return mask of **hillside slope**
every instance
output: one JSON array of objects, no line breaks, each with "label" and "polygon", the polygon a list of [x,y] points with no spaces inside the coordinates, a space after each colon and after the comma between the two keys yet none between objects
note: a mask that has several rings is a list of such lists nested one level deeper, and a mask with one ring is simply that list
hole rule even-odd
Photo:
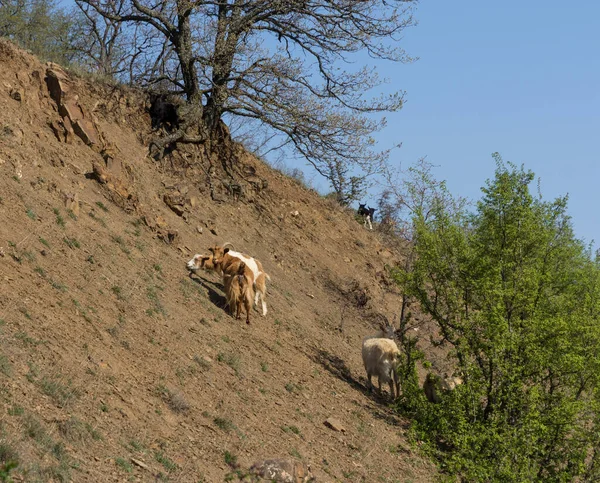
[{"label": "hillside slope", "polygon": [[[413,452],[403,436],[407,424],[381,401],[366,392],[360,350],[361,338],[375,330],[378,312],[389,317],[398,309],[399,295],[385,281],[384,266],[401,259],[401,254],[356,222],[353,216],[232,145],[219,156],[202,156],[190,148],[158,162],[147,156],[151,124],[141,95],[71,77],[61,80],[67,101],[61,109],[48,90],[48,67],[6,41],[0,41],[0,413],[0,462],[18,458],[19,465],[11,474],[16,481],[223,481],[234,467],[247,468],[255,461],[270,457],[298,458],[309,464],[318,481],[425,482],[434,479],[435,468]],[[255,311],[249,327],[225,313],[221,282],[215,274],[201,273],[189,278],[184,264],[193,254],[225,240],[260,259],[273,280],[268,284],[268,315],[263,318]],[[211,187],[206,174],[211,162],[225,173],[234,158],[245,179],[242,198],[229,197],[226,184]],[[323,424],[330,417],[336,418],[346,430],[340,433]],[[75,108],[80,109],[83,134],[77,133]],[[93,138],[91,147],[81,141],[86,134]]]}]

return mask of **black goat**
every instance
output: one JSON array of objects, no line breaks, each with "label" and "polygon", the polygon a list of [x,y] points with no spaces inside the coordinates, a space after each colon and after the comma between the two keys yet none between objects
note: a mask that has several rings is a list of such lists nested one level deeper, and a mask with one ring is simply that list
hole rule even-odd
[{"label": "black goat", "polygon": [[156,130],[164,126],[169,131],[177,130],[179,128],[180,120],[178,113],[178,107],[182,104],[182,100],[176,96],[168,94],[162,94],[154,93],[150,95],[150,103],[151,103],[149,111],[152,123],[152,129]]},{"label": "black goat", "polygon": [[364,218],[364,226],[366,227],[368,223],[370,230],[374,229],[372,228],[372,222],[376,209],[372,208],[366,206],[366,204],[359,204],[359,207],[357,211],[358,215]]}]

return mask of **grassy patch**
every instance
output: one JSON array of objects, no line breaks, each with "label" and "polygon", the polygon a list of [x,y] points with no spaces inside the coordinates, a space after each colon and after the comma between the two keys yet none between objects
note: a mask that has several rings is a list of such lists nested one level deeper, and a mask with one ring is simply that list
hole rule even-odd
[{"label": "grassy patch", "polygon": [[17,404],[13,404],[13,406],[9,408],[8,409],[8,414],[11,416],[22,416],[24,412],[24,408],[21,406]]},{"label": "grassy patch", "polygon": [[219,417],[215,417],[213,420],[214,424],[221,429],[226,432],[230,432],[232,430],[236,428],[236,427],[232,421],[226,418]]},{"label": "grassy patch", "polygon": [[19,332],[14,335],[15,339],[16,339],[22,342],[24,346],[31,347],[35,347],[41,343],[42,341],[38,339],[35,339],[31,337],[25,332]]},{"label": "grassy patch", "polygon": [[43,393],[51,397],[54,402],[61,407],[64,407],[79,397],[80,392],[77,388],[73,388],[70,381],[64,382],[62,379],[56,378],[51,379],[43,376],[38,383],[39,386]]},{"label": "grassy patch", "polygon": [[159,396],[170,408],[173,411],[179,413],[185,412],[189,410],[190,406],[182,393],[176,390],[172,390],[162,385],[157,386],[157,392]]},{"label": "grassy patch", "polygon": [[109,211],[107,207],[100,201],[97,201],[96,204],[102,211],[107,212]]},{"label": "grassy patch", "polygon": [[68,247],[69,245],[69,248],[80,248],[80,243],[74,238],[64,237],[63,240]]},{"label": "grassy patch", "polygon": [[162,288],[156,286],[152,286],[147,288],[146,294],[148,299],[153,303],[153,307],[147,310],[148,315],[152,315],[154,313],[159,313],[166,317],[166,311],[163,306],[159,298],[157,290]]},{"label": "grassy patch", "polygon": [[5,376],[10,377],[12,373],[12,366],[10,362],[6,356],[2,355],[0,355],[0,373],[4,374]]},{"label": "grassy patch", "polygon": [[217,356],[217,361],[222,362],[226,364],[233,369],[239,377],[241,362],[239,357],[237,354],[220,352]]},{"label": "grassy patch", "polygon": [[111,290],[117,297],[117,299],[121,300],[125,300],[124,296],[123,295],[121,287],[117,286],[113,286],[112,285]]},{"label": "grassy patch", "polygon": [[295,393],[300,391],[301,387],[291,382],[289,382],[285,384],[285,388],[287,392],[291,393]]},{"label": "grassy patch", "polygon": [[0,481],[5,482],[3,481],[9,482],[13,481],[10,477],[10,473],[13,469],[17,467],[19,463],[19,455],[17,451],[10,445],[4,442],[0,442]]},{"label": "grassy patch", "polygon": [[206,371],[210,369],[211,368],[211,364],[207,361],[201,358],[197,355],[195,355],[193,359],[196,364],[202,369],[200,370]]},{"label": "grassy patch", "polygon": [[289,452],[290,455],[295,458],[301,460],[303,459],[301,455],[297,449],[296,448],[292,448]]},{"label": "grassy patch", "polygon": [[65,226],[65,221],[61,214],[60,213],[59,209],[55,208],[54,207],[53,211],[56,217],[56,222],[60,227],[64,228]]},{"label": "grassy patch", "polygon": [[236,456],[228,451],[225,451],[224,456],[224,460],[227,465],[234,468],[238,466],[238,461]]},{"label": "grassy patch", "polygon": [[103,439],[100,433],[88,423],[82,421],[75,417],[71,416],[68,420],[58,422],[58,429],[61,436],[71,443],[79,443],[88,441],[91,439],[97,441]]},{"label": "grassy patch", "polygon": [[161,451],[155,451],[155,454],[154,454],[156,461],[163,465],[164,468],[169,472],[173,471],[177,469],[177,465]]},{"label": "grassy patch", "polygon": [[106,228],[107,226],[106,222],[105,221],[102,217],[97,216],[94,211],[90,211],[89,214],[90,218],[91,218],[98,222],[102,227]]},{"label": "grassy patch", "polygon": [[112,236],[112,240],[118,245],[122,252],[128,255],[131,253],[125,242],[121,236]]},{"label": "grassy patch", "polygon": [[32,318],[30,314],[28,312],[26,308],[22,307],[21,306],[18,310],[29,320],[33,319]]},{"label": "grassy patch", "polygon": [[284,432],[293,434],[300,435],[301,432],[299,428],[293,425],[288,425],[290,426],[282,426],[281,428]]},{"label": "grassy patch", "polygon": [[119,457],[115,459],[115,464],[120,468],[128,473],[132,473],[133,469],[132,464],[123,458]]}]

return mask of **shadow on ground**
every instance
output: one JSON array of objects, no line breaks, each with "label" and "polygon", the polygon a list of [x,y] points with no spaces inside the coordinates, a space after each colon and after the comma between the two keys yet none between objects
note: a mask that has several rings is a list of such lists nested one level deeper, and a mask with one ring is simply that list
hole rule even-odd
[{"label": "shadow on ground", "polygon": [[371,393],[366,386],[366,379],[361,378],[357,379],[353,377],[350,370],[347,366],[343,359],[325,350],[314,348],[313,353],[308,356],[337,378],[345,382],[368,398],[372,402],[363,404],[356,402],[367,410],[376,418],[384,421],[391,426],[399,426],[405,429],[408,429],[408,422],[396,413],[393,407],[390,403],[389,394],[386,392],[380,394],[376,391]]},{"label": "shadow on ground", "polygon": [[194,282],[206,289],[208,295],[208,299],[218,308],[224,310],[226,306],[226,299],[223,293],[219,284],[203,279],[196,275],[190,275],[190,279]]}]

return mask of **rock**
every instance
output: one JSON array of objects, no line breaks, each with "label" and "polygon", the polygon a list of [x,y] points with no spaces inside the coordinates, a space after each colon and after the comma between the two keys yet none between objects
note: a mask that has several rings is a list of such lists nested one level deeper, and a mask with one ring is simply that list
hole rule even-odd
[{"label": "rock", "polygon": [[83,140],[86,145],[98,145],[99,141],[98,134],[95,128],[91,122],[85,119],[80,119],[73,122],[73,131]]},{"label": "rock", "polygon": [[161,216],[157,216],[155,222],[156,220],[156,225],[160,228],[165,228],[168,226],[166,220]]},{"label": "rock", "polygon": [[196,229],[199,234],[202,234],[203,232],[203,228],[198,226]]},{"label": "rock", "polygon": [[67,210],[71,210],[73,214],[77,217],[79,216],[80,212],[79,198],[77,193],[65,193],[64,196],[65,207]]},{"label": "rock", "polygon": [[216,229],[215,228],[211,228],[210,231],[213,235],[218,236],[218,233]]},{"label": "rock", "polygon": [[341,432],[345,432],[346,430],[342,425],[336,418],[332,417],[331,417],[324,421],[324,425],[336,431]]},{"label": "rock", "polygon": [[147,465],[143,462],[132,457],[131,459],[132,463],[144,469],[148,469],[148,465]]},{"label": "rock", "polygon": [[47,63],[46,80],[48,89],[52,98],[58,105],[62,104],[64,98],[71,88],[68,85],[68,77],[57,64]]},{"label": "rock", "polygon": [[166,244],[171,244],[177,240],[178,236],[178,231],[176,230],[161,230],[157,232],[157,234],[158,238],[163,240]]},{"label": "rock", "polygon": [[11,98],[17,101],[22,102],[24,98],[24,91],[21,89],[16,89],[12,88],[9,94]]},{"label": "rock", "polygon": [[[61,116],[68,132],[70,130],[80,137],[85,144],[91,146],[100,146],[100,137],[97,129],[79,102],[78,96],[70,94],[70,88],[68,76],[57,64],[47,64],[46,79],[48,89],[52,98],[56,102],[60,116]],[[68,134],[66,137],[68,143]]]},{"label": "rock", "polygon": [[315,481],[314,477],[311,472],[310,467],[299,461],[291,459],[266,459],[268,460],[259,461],[253,464],[249,471],[249,475],[260,477],[264,481],[280,483],[306,483]]},{"label": "rock", "polygon": [[163,200],[168,207],[179,216],[183,215],[185,211],[185,200],[181,195],[177,193],[167,194],[163,195]]}]

